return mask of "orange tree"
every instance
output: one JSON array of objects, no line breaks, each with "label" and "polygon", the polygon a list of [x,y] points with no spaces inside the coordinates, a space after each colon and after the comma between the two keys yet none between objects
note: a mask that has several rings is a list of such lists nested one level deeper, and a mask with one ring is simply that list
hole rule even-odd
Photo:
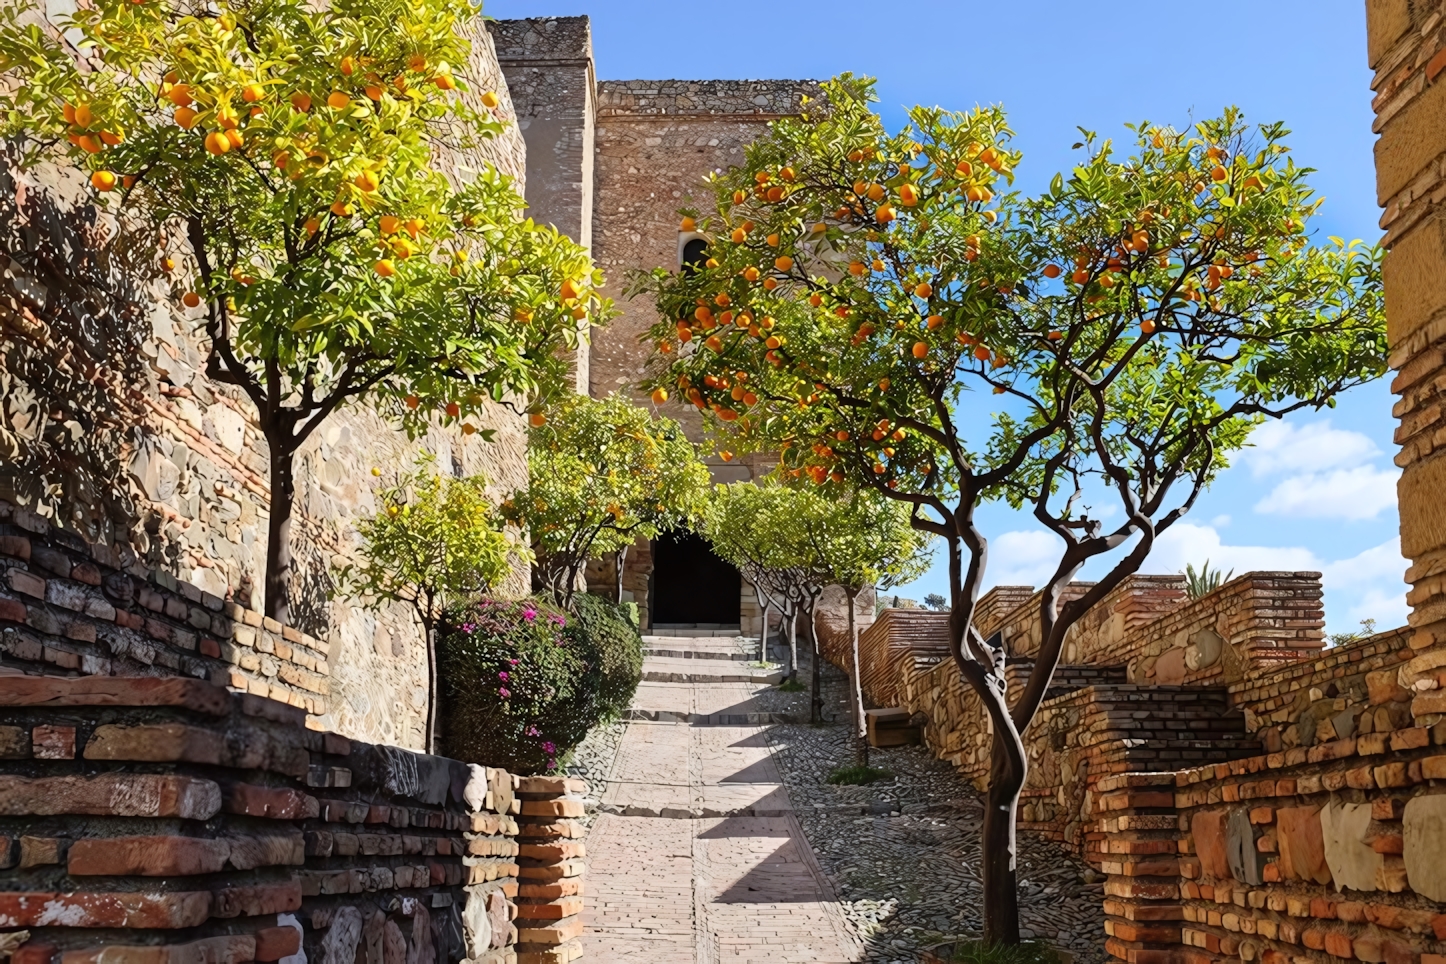
[{"label": "orange tree", "polygon": [[[1033,199],[1007,192],[1020,156],[998,107],[959,113],[916,107],[905,130],[890,135],[871,108],[872,82],[845,76],[826,84],[826,100],[777,123],[748,150],[743,165],[713,177],[716,205],[686,212],[686,224],[710,236],[709,260],[695,271],[634,277],[632,287],[654,295],[662,318],[649,333],[664,364],[651,386],[696,404],[739,450],[781,450],[784,471],[829,489],[870,489],[909,505],[913,526],[941,537],[948,553],[953,661],[987,708],[995,735],[983,841],[987,940],[1018,942],[1014,813],[1027,770],[1022,736],[1044,698],[1069,627],[1143,562],[1159,534],[1183,516],[1260,419],[1333,403],[1334,396],[1385,371],[1385,345],[1377,250],[1333,240],[1315,247],[1305,227],[1316,209],[1305,175],[1285,149],[1281,125],[1248,128],[1234,109],[1185,131],[1147,124],[1132,127],[1135,149],[1128,158],[1086,131],[1079,164]],[[973,623],[989,548],[976,511],[992,499],[1026,510],[1061,540],[1057,566],[1040,595],[1041,644],[1024,691],[1006,695],[1003,650],[982,638]],[[1062,603],[1064,587],[1092,559],[1104,572],[1083,594]]]},{"label": "orange tree", "polygon": [[523,203],[509,180],[485,164],[462,183],[442,169],[500,130],[495,91],[467,91],[468,30],[481,15],[467,0],[339,0],[319,7],[301,0],[96,0],[60,23],[60,38],[39,26],[29,4],[9,5],[0,15],[0,133],[23,140],[23,162],[65,158],[84,169],[98,199],[158,228],[157,272],[172,272],[174,297],[197,319],[212,380],[238,386],[253,403],[270,451],[271,499],[265,595],[268,615],[287,619],[294,453],[330,414],[348,401],[368,399],[416,433],[439,418],[471,435],[475,416],[489,398],[532,409],[534,421],[564,362],[556,350],[605,307],[593,293],[598,280],[583,248],[521,216]]}]

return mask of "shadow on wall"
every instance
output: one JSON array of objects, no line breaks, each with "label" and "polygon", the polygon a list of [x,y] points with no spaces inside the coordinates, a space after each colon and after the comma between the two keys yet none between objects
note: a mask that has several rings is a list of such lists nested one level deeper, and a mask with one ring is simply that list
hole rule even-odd
[{"label": "shadow on wall", "polygon": [[126,478],[128,461],[139,440],[135,414],[117,403],[149,388],[152,377],[141,352],[149,294],[141,284],[160,275],[156,247],[142,231],[116,235],[92,205],[78,204],[56,187],[37,187],[35,179],[15,173],[13,154],[0,155],[0,250],[8,277],[0,307],[0,497],[27,506],[94,542],[150,543],[164,519],[142,519]]}]

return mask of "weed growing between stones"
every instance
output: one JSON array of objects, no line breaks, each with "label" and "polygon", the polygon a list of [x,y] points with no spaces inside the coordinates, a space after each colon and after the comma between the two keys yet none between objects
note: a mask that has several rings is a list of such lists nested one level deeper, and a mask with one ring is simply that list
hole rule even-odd
[{"label": "weed growing between stones", "polygon": [[955,964],[1060,964],[1064,959],[1059,953],[1041,943],[1030,941],[1012,945],[971,941],[955,944],[952,955],[946,959]]},{"label": "weed growing between stones", "polygon": [[890,771],[869,766],[857,764],[835,768],[827,777],[826,782],[835,785],[867,785],[894,776]]}]

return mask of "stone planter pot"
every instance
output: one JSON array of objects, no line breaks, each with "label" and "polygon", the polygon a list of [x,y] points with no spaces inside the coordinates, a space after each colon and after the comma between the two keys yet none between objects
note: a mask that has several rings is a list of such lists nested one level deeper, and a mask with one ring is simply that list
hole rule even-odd
[{"label": "stone planter pot", "polygon": [[[926,949],[920,959],[920,964],[951,964],[957,943],[951,941]],[[1061,964],[1073,964],[1074,958],[1073,953],[1065,950],[1055,949]]]}]

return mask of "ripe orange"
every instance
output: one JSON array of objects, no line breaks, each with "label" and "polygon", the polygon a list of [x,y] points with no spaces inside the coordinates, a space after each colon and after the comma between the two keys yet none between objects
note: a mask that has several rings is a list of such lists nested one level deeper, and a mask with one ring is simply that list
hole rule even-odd
[{"label": "ripe orange", "polygon": [[578,298],[580,293],[578,286],[572,279],[565,279],[560,288],[560,297],[564,300],[570,300]]},{"label": "ripe orange", "polygon": [[746,238],[746,233],[740,228],[735,228],[730,235],[730,240],[736,244],[740,244],[744,242]]},{"label": "ripe orange", "polygon": [[94,154],[102,151],[102,145],[97,139],[88,134],[79,136],[76,141],[79,146],[88,153]]},{"label": "ripe orange", "polygon": [[990,351],[986,346],[980,345],[974,349],[973,355],[980,360],[987,360],[990,356]]},{"label": "ripe orange", "polygon": [[661,405],[668,399],[668,392],[664,389],[660,387],[653,390],[651,396],[653,403]]},{"label": "ripe orange", "polygon": [[242,92],[242,98],[245,103],[254,103],[264,99],[266,93],[265,88],[258,84],[250,84],[245,87]]},{"label": "ripe orange", "polygon": [[412,394],[405,397],[405,405],[411,410],[415,410],[419,407],[420,401],[419,396]]},{"label": "ripe orange", "polygon": [[917,297],[924,299],[931,297],[933,290],[931,285],[926,282],[922,282],[915,287],[913,294]]},{"label": "ripe orange", "polygon": [[439,89],[449,91],[455,89],[456,85],[455,80],[449,71],[439,71],[437,75],[433,78],[433,82]]},{"label": "ripe orange", "polygon": [[488,91],[483,93],[480,99],[483,105],[489,109],[494,109],[500,104],[500,99],[496,93],[492,91]]},{"label": "ripe orange", "polygon": [[214,131],[206,135],[204,143],[205,149],[212,154],[216,156],[221,156],[229,152],[231,148],[231,144],[223,132]]},{"label": "ripe orange", "polygon": [[[187,107],[192,103],[193,99],[186,84],[178,84],[173,86],[166,92],[165,96],[175,105],[179,107]],[[79,108],[77,108],[77,123],[79,116]]]},{"label": "ripe orange", "polygon": [[117,182],[117,178],[114,173],[106,170],[102,170],[92,173],[90,180],[92,185],[97,191],[106,192],[113,190]]},{"label": "ripe orange", "polygon": [[354,73],[355,67],[355,60],[350,56],[344,56],[340,63],[340,70],[343,75],[349,76]]},{"label": "ripe orange", "polygon": [[117,146],[124,140],[124,136],[122,132],[101,131],[98,135],[103,143],[109,146]]},{"label": "ripe orange", "polygon": [[1071,280],[1077,284],[1085,284],[1089,281],[1090,273],[1088,270],[1081,268],[1072,273]]},{"label": "ripe orange", "polygon": [[785,181],[792,181],[796,178],[796,173],[792,167],[785,166],[780,170],[779,175],[780,178]]},{"label": "ripe orange", "polygon": [[304,225],[304,229],[308,236],[315,234],[319,228],[319,221],[315,216],[307,219]]},{"label": "ripe orange", "polygon": [[743,204],[747,198],[747,193],[741,190],[736,190],[733,195],[732,198],[734,204],[737,205]]},{"label": "ripe orange", "polygon": [[338,90],[334,90],[328,95],[327,102],[327,106],[333,109],[340,110],[349,106],[351,102],[347,94]]},{"label": "ripe orange", "polygon": [[794,262],[792,258],[785,255],[775,259],[774,265],[777,270],[783,272],[787,272],[792,269]]},{"label": "ripe orange", "polygon": [[1211,176],[1212,180],[1218,183],[1228,179],[1228,171],[1222,166],[1217,166],[1211,171]]},{"label": "ripe orange", "polygon": [[1153,333],[1156,327],[1154,321],[1148,318],[1144,318],[1141,323],[1141,330],[1143,334],[1148,335]]},{"label": "ripe orange", "polygon": [[311,109],[312,103],[312,99],[308,94],[301,92],[296,92],[291,95],[290,102],[295,110],[302,112],[307,112]]},{"label": "ripe orange", "polygon": [[875,220],[879,223],[884,224],[895,220],[896,215],[891,205],[885,204],[877,208],[875,214]]},{"label": "ripe orange", "polygon": [[338,199],[331,205],[330,210],[333,215],[340,217],[349,217],[353,212],[353,207],[341,199]]},{"label": "ripe orange", "polygon": [[238,130],[232,129],[227,129],[223,135],[232,149],[240,148],[244,142],[242,133]]},{"label": "ripe orange", "polygon": [[199,295],[194,292],[186,292],[182,297],[182,303],[189,308],[195,308],[199,306],[201,302]]},{"label": "ripe orange", "polygon": [[541,412],[534,412],[529,415],[529,424],[535,428],[541,427],[546,424],[547,420],[545,415]]},{"label": "ripe orange", "polygon": [[942,326],[943,322],[943,318],[938,315],[930,315],[926,320],[926,325],[929,330],[935,330]]},{"label": "ripe orange", "polygon": [[1057,278],[1062,274],[1062,270],[1057,264],[1048,264],[1043,270],[1043,274],[1048,278]]},{"label": "ripe orange", "polygon": [[680,223],[680,231],[685,232],[694,232],[696,229],[696,222],[694,218],[690,217],[684,217]]},{"label": "ripe orange", "polygon": [[954,173],[959,177],[964,178],[972,176],[973,172],[973,167],[971,163],[967,161],[961,161],[956,165]]},{"label": "ripe orange", "polygon": [[354,182],[358,188],[365,192],[370,193],[376,191],[379,186],[379,179],[374,171],[363,171],[354,178]]},{"label": "ripe orange", "polygon": [[913,184],[904,184],[899,187],[898,192],[900,202],[906,206],[914,206],[918,203],[919,197],[918,189]]},{"label": "ripe orange", "polygon": [[784,193],[783,187],[775,186],[768,189],[765,195],[766,199],[769,203],[777,203],[782,200]]},{"label": "ripe orange", "polygon": [[390,278],[396,274],[395,264],[389,259],[383,259],[376,262],[374,269],[379,276]]},{"label": "ripe orange", "polygon": [[877,183],[869,184],[866,191],[867,197],[872,201],[877,202],[881,201],[885,197],[886,189],[881,185]]},{"label": "ripe orange", "polygon": [[917,359],[923,359],[928,355],[929,347],[926,342],[915,342],[911,349],[913,356]]},{"label": "ripe orange", "polygon": [[751,266],[744,269],[743,274],[745,280],[752,282],[756,282],[760,275],[760,271],[755,267]]},{"label": "ripe orange", "polygon": [[862,262],[854,261],[849,266],[849,272],[855,276],[862,276],[866,271],[866,267]]},{"label": "ripe orange", "polygon": [[395,234],[399,229],[401,224],[400,219],[392,215],[383,215],[379,221],[379,229],[383,235]]},{"label": "ripe orange", "polygon": [[168,273],[174,270],[175,264],[175,260],[169,257],[163,257],[161,261],[161,266],[162,270]]}]

